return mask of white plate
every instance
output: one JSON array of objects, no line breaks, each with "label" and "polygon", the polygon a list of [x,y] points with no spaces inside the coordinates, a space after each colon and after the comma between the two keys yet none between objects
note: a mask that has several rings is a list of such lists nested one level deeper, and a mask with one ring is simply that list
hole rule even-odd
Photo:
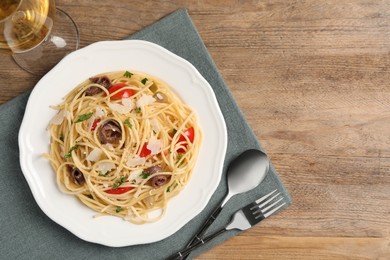
[{"label": "white plate", "polygon": [[[124,41],[98,42],[77,51],[67,56],[40,80],[31,93],[19,134],[20,164],[35,199],[42,210],[53,220],[84,240],[109,246],[116,247],[155,242],[165,238],[173,234],[194,217],[205,207],[220,182],[227,143],[227,133],[225,123],[214,93],[208,83],[195,68],[187,61],[159,46],[145,41],[130,40]],[[50,135],[47,129],[48,123],[56,112],[48,106],[58,104],[67,93],[86,79],[96,74],[119,70],[134,70],[141,71],[161,79],[173,88],[185,102],[193,108],[198,114],[204,137],[196,167],[190,181],[183,191],[169,202],[167,213],[161,221],[140,225],[132,224],[117,217],[108,216],[93,218],[96,213],[82,204],[75,197],[61,193],[57,187],[55,180],[55,174],[48,161],[40,155],[49,152]]]}]

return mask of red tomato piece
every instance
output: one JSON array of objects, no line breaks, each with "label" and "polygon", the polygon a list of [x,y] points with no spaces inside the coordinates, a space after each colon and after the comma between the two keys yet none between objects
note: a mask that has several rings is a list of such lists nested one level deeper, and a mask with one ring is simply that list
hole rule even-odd
[{"label": "red tomato piece", "polygon": [[[192,143],[194,139],[194,129],[193,127],[189,127],[180,137],[179,136],[178,143],[185,142],[188,140],[185,137],[186,135],[191,143]],[[183,153],[186,151],[182,148],[181,148],[177,150],[179,153]],[[187,147],[187,143],[185,143],[184,146]]]},{"label": "red tomato piece", "polygon": [[95,119],[91,127],[91,131],[95,130],[97,125],[101,120],[99,119]]},{"label": "red tomato piece", "polygon": [[118,187],[120,188],[107,190],[104,192],[111,194],[122,194],[131,190],[132,189],[134,188],[132,187]]},{"label": "red tomato piece", "polygon": [[151,149],[150,151],[147,147],[147,143],[145,143],[142,148],[140,153],[140,157],[145,157],[151,154]]},{"label": "red tomato piece", "polygon": [[[116,100],[124,98],[126,98],[130,97],[134,95],[134,90],[130,89],[124,89],[111,96],[111,99]],[[127,84],[123,83],[119,83],[112,85],[109,89],[109,93],[111,94],[123,88],[128,86]]]}]

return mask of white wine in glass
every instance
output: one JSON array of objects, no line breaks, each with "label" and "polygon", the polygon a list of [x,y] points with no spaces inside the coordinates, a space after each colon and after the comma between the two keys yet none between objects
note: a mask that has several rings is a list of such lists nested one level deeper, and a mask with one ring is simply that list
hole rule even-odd
[{"label": "white wine in glass", "polygon": [[79,33],[76,25],[70,16],[60,9],[56,8],[54,0],[0,0],[0,52],[11,54],[15,61],[19,66],[33,74],[40,75],[45,73],[61,60],[64,56],[78,48],[79,44]]}]

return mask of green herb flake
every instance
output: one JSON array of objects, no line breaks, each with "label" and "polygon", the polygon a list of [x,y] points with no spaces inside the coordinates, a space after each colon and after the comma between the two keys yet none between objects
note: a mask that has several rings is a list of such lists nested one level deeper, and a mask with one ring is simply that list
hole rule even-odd
[{"label": "green herb flake", "polygon": [[114,191],[115,189],[119,189],[117,188],[124,183],[127,179],[127,177],[123,176],[124,177],[120,177],[113,186]]},{"label": "green herb flake", "polygon": [[64,158],[67,159],[71,157],[73,151],[78,148],[78,145],[74,145],[76,146],[72,146],[67,154],[65,154]]},{"label": "green herb flake", "polygon": [[123,209],[123,208],[118,206],[115,211],[117,212],[115,213],[118,213],[122,211]]},{"label": "green herb flake", "polygon": [[145,85],[148,80],[149,79],[145,78],[140,81]]},{"label": "green herb flake", "polygon": [[134,74],[128,71],[127,71],[122,75],[128,78],[132,78],[130,77]]},{"label": "green herb flake", "polygon": [[126,119],[124,122],[124,124],[128,125],[130,129],[132,129],[132,125],[129,120],[130,119]]},{"label": "green herb flake", "polygon": [[148,175],[147,173],[143,171],[139,176],[143,178],[144,179],[145,179],[149,176]]},{"label": "green herb flake", "polygon": [[137,181],[134,179],[132,181],[133,184],[136,184]]},{"label": "green herb flake", "polygon": [[170,186],[168,186],[166,190],[166,192],[170,192]]},{"label": "green herb flake", "polygon": [[140,113],[141,111],[141,107],[137,107],[139,108],[136,108],[136,113]]},{"label": "green herb flake", "polygon": [[77,123],[87,120],[92,117],[93,113],[92,111],[91,113],[85,114],[80,115],[79,118],[74,122]]}]

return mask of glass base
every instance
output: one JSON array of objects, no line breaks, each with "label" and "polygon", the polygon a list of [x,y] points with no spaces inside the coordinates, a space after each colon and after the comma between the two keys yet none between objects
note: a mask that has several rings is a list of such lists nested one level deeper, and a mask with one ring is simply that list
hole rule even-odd
[{"label": "glass base", "polygon": [[79,39],[80,41],[79,32],[77,26],[71,17],[64,11],[57,8],[54,23],[50,33],[42,43],[30,50],[22,53],[14,53],[12,56],[16,63],[23,69],[35,75],[42,76],[55,66],[63,57],[79,48]]}]

